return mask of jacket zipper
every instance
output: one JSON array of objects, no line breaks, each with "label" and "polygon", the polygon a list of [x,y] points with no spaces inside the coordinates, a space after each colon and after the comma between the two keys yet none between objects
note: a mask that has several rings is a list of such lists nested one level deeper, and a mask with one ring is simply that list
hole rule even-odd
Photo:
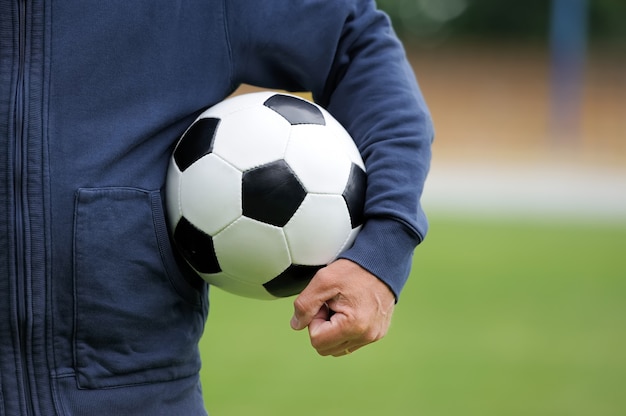
[{"label": "jacket zipper", "polygon": [[19,36],[18,41],[18,75],[15,101],[15,129],[16,133],[14,183],[16,232],[15,236],[16,252],[17,304],[18,321],[17,325],[20,354],[21,372],[20,383],[24,397],[26,415],[34,415],[32,396],[32,392],[29,369],[28,348],[29,343],[27,329],[32,324],[27,307],[28,299],[25,247],[24,209],[27,205],[24,200],[25,196],[24,183],[24,143],[26,139],[25,124],[25,109],[26,83],[25,79],[26,63],[26,0],[18,0],[18,12],[19,16],[18,25]]}]

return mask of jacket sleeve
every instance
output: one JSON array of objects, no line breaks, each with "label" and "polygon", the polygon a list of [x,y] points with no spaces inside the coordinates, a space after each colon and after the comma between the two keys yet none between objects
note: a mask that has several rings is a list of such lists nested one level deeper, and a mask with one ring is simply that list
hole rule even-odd
[{"label": "jacket sleeve", "polygon": [[368,174],[365,213],[366,221],[353,246],[340,256],[353,260],[385,282],[398,297],[411,269],[413,251],[426,235],[428,224],[420,200],[430,163],[433,129],[429,113],[402,45],[394,33],[387,16],[376,8],[373,0],[281,0],[254,4],[244,0],[228,0],[226,4],[226,20],[231,50],[232,86],[244,83],[269,88],[312,92],[315,101],[327,108],[352,135],[363,157]]}]

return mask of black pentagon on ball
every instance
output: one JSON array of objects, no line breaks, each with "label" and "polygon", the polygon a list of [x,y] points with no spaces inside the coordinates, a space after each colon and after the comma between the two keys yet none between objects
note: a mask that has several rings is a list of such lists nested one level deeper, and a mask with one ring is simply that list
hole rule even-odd
[{"label": "black pentagon on ball", "polygon": [[282,159],[244,172],[242,179],[242,210],[244,216],[279,227],[284,226],[297,210],[306,196],[306,191],[288,164]]},{"label": "black pentagon on ball", "polygon": [[304,289],[316,273],[322,266],[315,266],[295,265],[295,264],[288,267],[286,270],[276,277],[263,285],[268,292],[274,296],[279,297],[287,297],[298,294]]},{"label": "black pentagon on ball", "polygon": [[183,172],[196,161],[212,151],[215,136],[220,120],[216,118],[202,118],[195,121],[188,129],[180,140],[174,152],[174,160],[179,169]]},{"label": "black pentagon on ball", "polygon": [[365,171],[356,164],[352,163],[349,179],[342,195],[347,204],[351,222],[351,225],[353,229],[363,224],[364,220],[364,212],[365,196],[367,184],[367,175]]},{"label": "black pentagon on ball", "polygon": [[325,125],[325,120],[323,115],[319,108],[306,100],[291,96],[279,94],[276,94],[265,101],[264,105],[273,110],[285,118],[292,125],[306,124]]},{"label": "black pentagon on ball", "polygon": [[203,232],[189,222],[186,218],[182,217],[176,226],[173,237],[176,246],[183,256],[195,270],[201,273],[217,273],[221,271],[215,252],[213,241],[211,236]]}]

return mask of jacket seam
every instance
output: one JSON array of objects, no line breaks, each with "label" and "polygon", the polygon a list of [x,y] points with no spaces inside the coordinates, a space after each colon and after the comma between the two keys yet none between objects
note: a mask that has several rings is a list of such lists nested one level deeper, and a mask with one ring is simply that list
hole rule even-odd
[{"label": "jacket seam", "polygon": [[224,36],[227,47],[228,57],[228,80],[232,90],[236,88],[233,78],[234,78],[234,64],[233,51],[228,21],[228,13],[227,4],[228,0],[222,0],[222,6],[223,24]]}]

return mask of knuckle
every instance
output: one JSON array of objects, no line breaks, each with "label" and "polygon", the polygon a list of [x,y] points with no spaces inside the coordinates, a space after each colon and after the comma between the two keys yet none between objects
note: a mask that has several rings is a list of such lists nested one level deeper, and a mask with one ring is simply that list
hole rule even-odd
[{"label": "knuckle", "polygon": [[316,279],[317,283],[324,285],[326,285],[331,279],[332,281],[332,272],[331,274],[325,266],[317,271],[314,278]]},{"label": "knuckle", "polygon": [[368,333],[370,331],[369,327],[367,323],[363,321],[356,321],[353,326],[352,329],[353,334],[358,336],[361,337],[365,337]]},{"label": "knuckle", "polygon": [[294,309],[297,313],[301,312],[305,310],[305,300],[302,296],[298,296],[294,301],[293,303]]},{"label": "knuckle", "polygon": [[377,341],[382,338],[382,336],[379,332],[372,330],[370,330],[365,333],[364,334],[364,341],[368,343],[371,343]]},{"label": "knuckle", "polygon": [[316,337],[311,337],[310,342],[312,347],[319,352],[322,351],[324,346],[322,342]]},{"label": "knuckle", "polygon": [[353,336],[358,339],[362,342],[366,344],[374,342],[380,340],[385,335],[375,327],[371,326],[366,323],[358,323],[353,328]]},{"label": "knuckle", "polygon": [[300,297],[297,297],[293,302],[294,310],[298,311],[302,309],[302,301]]}]

